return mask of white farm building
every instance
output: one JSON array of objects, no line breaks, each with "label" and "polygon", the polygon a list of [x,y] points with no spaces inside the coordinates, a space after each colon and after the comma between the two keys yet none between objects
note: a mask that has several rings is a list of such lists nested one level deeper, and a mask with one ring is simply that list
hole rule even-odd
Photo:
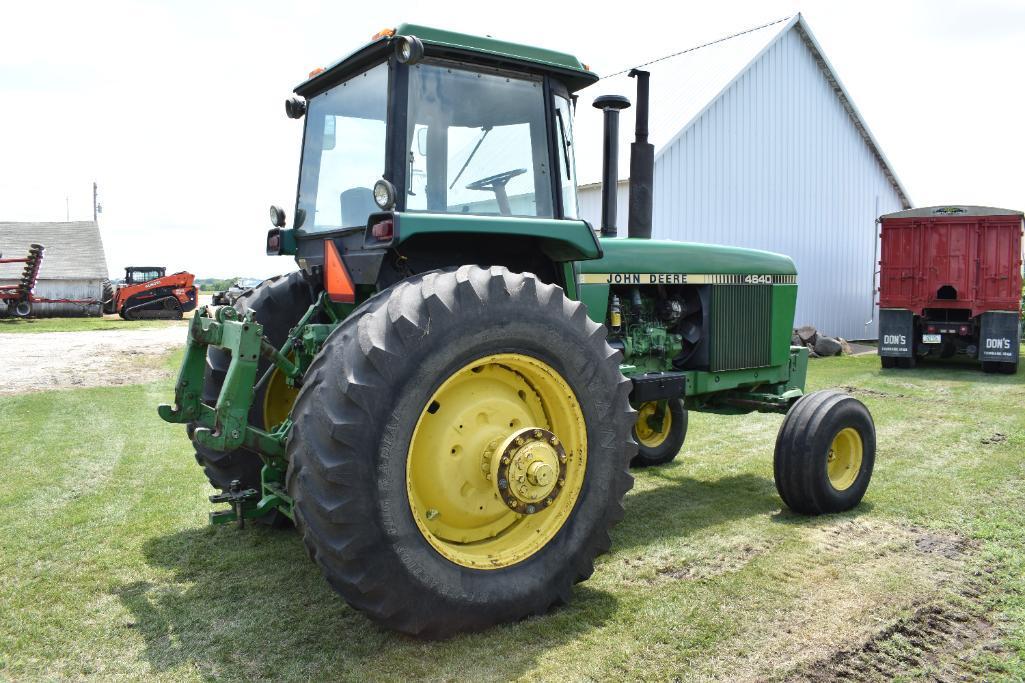
[{"label": "white farm building", "polygon": [[[655,150],[653,238],[724,244],[774,251],[792,256],[799,271],[799,293],[795,325],[812,324],[828,334],[854,339],[875,339],[878,317],[874,304],[878,216],[912,207],[908,195],[801,15],[789,20],[644,66],[651,74],[650,140]],[[634,100],[635,81],[623,74],[604,79],[580,92],[576,115],[577,165],[580,182],[579,213],[596,228],[601,224],[601,113],[590,106],[599,94],[622,94]],[[629,159],[634,123],[633,106],[620,114],[618,218],[619,235],[626,236]]]},{"label": "white farm building", "polygon": [[[0,251],[4,258],[24,258],[28,253],[30,244],[42,244],[45,248],[34,292],[36,297],[49,299],[92,300],[99,302],[102,297],[102,283],[107,277],[107,266],[100,232],[96,223],[92,221],[72,222],[0,222]],[[32,315],[38,317],[84,316],[101,316],[101,304],[61,303],[39,303],[32,306]],[[0,285],[16,285],[20,279],[24,263],[0,264]]]}]

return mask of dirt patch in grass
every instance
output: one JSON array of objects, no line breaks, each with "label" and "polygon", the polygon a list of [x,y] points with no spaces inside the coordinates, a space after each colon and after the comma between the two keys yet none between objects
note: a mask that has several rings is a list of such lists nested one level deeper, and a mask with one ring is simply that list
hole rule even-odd
[{"label": "dirt patch in grass", "polygon": [[0,395],[80,387],[135,384],[156,380],[170,375],[163,358],[167,352],[184,344],[187,331],[181,326],[157,328],[74,332],[51,332],[31,334],[0,334],[0,358],[6,359],[0,366]]},{"label": "dirt patch in grass", "polygon": [[1002,653],[997,629],[972,597],[963,607],[946,601],[921,606],[910,615],[896,621],[852,649],[839,651],[827,659],[815,662],[788,679],[794,681],[888,681],[903,676],[945,681],[988,680],[991,672],[985,667],[973,662],[981,650],[997,658]]},{"label": "dirt patch in grass", "polygon": [[1000,432],[995,432],[989,436],[982,439],[981,443],[985,445],[992,445],[1002,443],[1007,440],[1007,436]]},{"label": "dirt patch in grass", "polygon": [[655,576],[648,579],[648,583],[656,583],[660,580],[699,580],[723,575],[741,570],[757,557],[765,553],[771,547],[768,542],[756,539],[738,545],[710,557],[700,558],[690,562],[670,563],[663,564],[655,570]]},{"label": "dirt patch in grass", "polygon": [[839,387],[839,389],[853,395],[859,395],[883,398],[905,398],[904,394],[888,392],[850,385],[844,385]]},{"label": "dirt patch in grass", "polygon": [[789,681],[886,681],[905,676],[935,680],[987,680],[992,671],[979,663],[981,652],[997,658],[1002,654],[998,631],[986,605],[986,597],[992,591],[993,583],[988,572],[971,568],[979,543],[956,534],[934,531],[912,526],[892,526],[883,533],[881,528],[871,529],[856,523],[847,523],[821,536],[821,548],[835,552],[852,545],[867,548],[876,543],[883,543],[875,554],[882,558],[899,548],[909,575],[923,570],[935,582],[932,595],[920,592],[918,598],[901,606],[902,596],[894,594],[891,599],[902,611],[889,618],[879,619],[881,614],[864,615],[876,619],[878,626],[856,639],[854,645],[839,647],[831,653],[811,658],[784,678]]},{"label": "dirt patch in grass", "polygon": [[[744,658],[712,656],[698,664],[696,677],[723,680],[889,680],[916,667],[929,671],[968,671],[956,659],[968,648],[992,647],[998,636],[986,607],[987,584],[974,569],[978,552],[977,542],[955,533],[873,519],[823,519],[809,524],[782,515],[779,521],[803,526],[798,543],[786,542],[748,560],[764,581],[765,604],[758,609],[759,616],[739,626],[732,642],[743,651]],[[966,656],[965,662],[979,657]]]}]

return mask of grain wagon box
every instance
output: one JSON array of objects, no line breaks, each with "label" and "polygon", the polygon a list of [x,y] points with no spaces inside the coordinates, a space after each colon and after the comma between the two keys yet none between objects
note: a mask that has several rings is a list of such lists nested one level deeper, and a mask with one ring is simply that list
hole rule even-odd
[{"label": "grain wagon box", "polygon": [[920,358],[949,358],[965,355],[981,362],[984,372],[1016,373],[1019,355],[1022,282],[1022,249],[1023,213],[1019,211],[977,206],[943,206],[907,210],[881,216],[880,297],[880,332],[879,353],[883,368],[912,368]]}]

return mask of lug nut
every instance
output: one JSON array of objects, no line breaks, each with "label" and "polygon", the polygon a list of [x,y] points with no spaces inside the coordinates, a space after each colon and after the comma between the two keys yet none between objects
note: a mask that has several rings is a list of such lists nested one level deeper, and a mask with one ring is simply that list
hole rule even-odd
[{"label": "lug nut", "polygon": [[499,489],[504,490],[508,488],[508,482],[507,480],[503,478],[498,481],[498,485]]}]

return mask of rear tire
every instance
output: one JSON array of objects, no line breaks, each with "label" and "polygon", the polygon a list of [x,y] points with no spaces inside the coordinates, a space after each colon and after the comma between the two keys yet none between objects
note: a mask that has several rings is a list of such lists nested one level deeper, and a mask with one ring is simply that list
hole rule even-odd
[{"label": "rear tire", "polygon": [[983,372],[991,374],[999,373],[1000,374],[1016,374],[1018,369],[1018,364],[1013,362],[989,361],[983,361],[982,366]]},{"label": "rear tire", "polygon": [[111,314],[116,313],[115,290],[109,279],[103,279],[101,287],[101,298],[102,314]]},{"label": "rear tire", "polygon": [[884,369],[892,369],[897,367],[897,358],[890,356],[880,356],[881,367]]},{"label": "rear tire", "polygon": [[650,408],[646,409],[649,404],[642,404],[639,408],[638,417],[633,429],[633,436],[638,445],[637,455],[631,460],[631,467],[644,467],[661,465],[670,462],[677,457],[685,441],[688,425],[688,412],[679,398],[667,401],[668,411],[663,423],[662,432],[654,432],[650,426],[646,427],[642,421],[648,419]]},{"label": "rear tire", "polygon": [[[283,345],[289,332],[313,302],[312,294],[300,271],[266,280],[237,301],[233,307],[241,314],[252,310],[258,322],[264,326],[264,335],[277,349]],[[227,452],[211,449],[193,442],[196,459],[213,487],[222,490],[228,489],[233,480],[239,480],[243,488],[261,489],[261,473],[263,462],[258,454],[245,448]],[[211,405],[217,401],[230,361],[230,355],[222,349],[209,346],[202,400]],[[264,424],[264,403],[270,381],[256,393],[249,415],[249,423],[264,430],[274,426]],[[275,511],[259,520],[277,526],[289,526],[289,519]],[[261,358],[257,376],[258,380],[269,366],[269,361]],[[188,425],[187,432],[189,439],[193,438],[193,425]]]},{"label": "rear tire", "polygon": [[916,365],[917,358],[913,355],[909,357],[901,357],[895,358],[896,362],[896,367],[902,369],[914,369]]},{"label": "rear tire", "polygon": [[[620,354],[607,345],[605,329],[588,318],[583,304],[568,299],[561,288],[499,267],[464,266],[453,272],[434,272],[404,280],[366,302],[335,329],[312,364],[293,410],[294,425],[288,443],[288,489],[295,502],[295,520],[309,553],[334,589],[352,606],[388,628],[434,639],[542,613],[571,598],[573,584],[591,576],[594,557],[610,548],[609,529],[623,517],[623,497],[633,483],[627,467],[635,446],[630,436],[635,414],[629,404],[630,383],[619,373]],[[506,508],[522,476],[499,496],[505,466],[512,468],[523,451],[505,459],[520,427],[535,435],[549,429],[554,443],[564,443],[568,457],[558,475],[564,483],[541,510],[512,515]],[[437,490],[422,487],[423,468],[448,473],[437,479]],[[526,421],[510,420],[504,411],[529,410]],[[546,385],[546,376],[564,384]],[[508,390],[522,381],[526,390]]]},{"label": "rear tire", "polygon": [[876,448],[876,434],[870,413],[860,401],[844,393],[832,389],[812,392],[798,400],[786,415],[777,437],[774,461],[775,484],[782,499],[794,512],[813,515],[846,511],[858,505],[866,492],[872,475]]}]

